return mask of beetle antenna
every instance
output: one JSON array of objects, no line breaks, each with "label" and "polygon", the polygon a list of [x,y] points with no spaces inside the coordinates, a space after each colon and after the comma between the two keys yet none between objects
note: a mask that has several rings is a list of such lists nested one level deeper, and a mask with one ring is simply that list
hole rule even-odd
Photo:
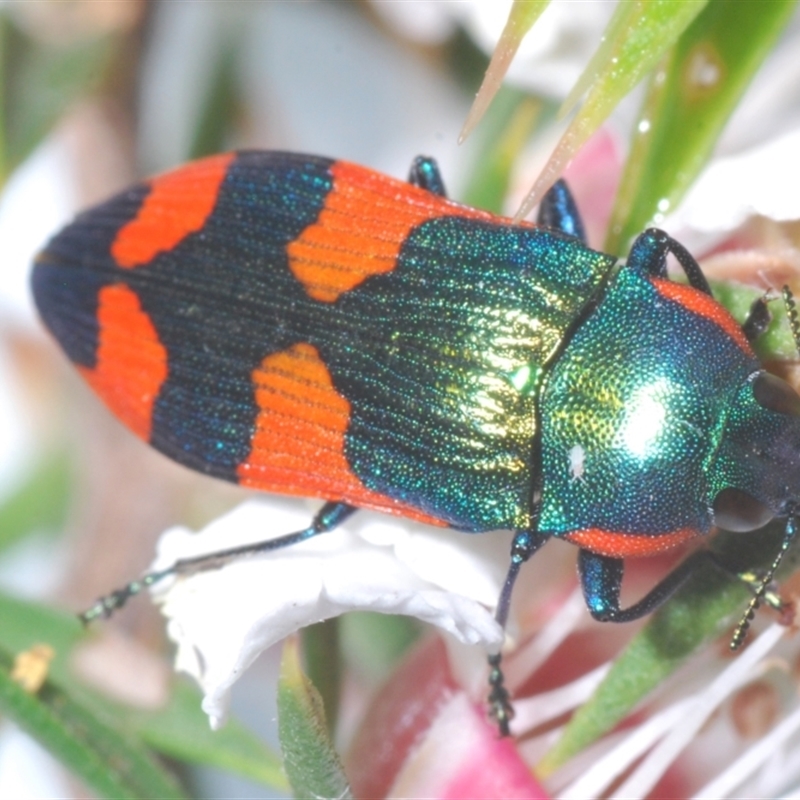
[{"label": "beetle antenna", "polygon": [[788,320],[798,354],[800,355],[800,320],[798,320],[798,314],[795,300],[791,291],[787,285],[783,285],[782,294],[786,308]]},{"label": "beetle antenna", "polygon": [[[788,509],[788,517],[783,539],[780,549],[769,568],[755,586],[755,591],[742,618],[734,632],[730,645],[732,650],[738,649],[742,644],[755,611],[763,600],[778,567],[789,548],[797,532],[797,522],[796,518],[797,508],[793,502]],[[783,285],[782,292],[788,320],[798,355],[800,355],[800,323],[795,299],[788,285]]]},{"label": "beetle antenna", "polygon": [[761,603],[783,558],[787,552],[797,533],[796,507],[793,502],[789,508],[787,521],[780,549],[770,566],[763,575],[757,586],[745,612],[735,630],[730,643],[730,649],[735,651],[741,647],[755,612]]}]

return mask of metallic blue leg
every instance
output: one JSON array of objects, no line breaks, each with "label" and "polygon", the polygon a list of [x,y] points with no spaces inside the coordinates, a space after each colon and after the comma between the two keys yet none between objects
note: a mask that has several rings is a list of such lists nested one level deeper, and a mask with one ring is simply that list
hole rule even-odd
[{"label": "metallic blue leg", "polygon": [[78,616],[85,625],[98,617],[108,617],[127,602],[132,597],[166,577],[179,574],[188,574],[209,569],[216,569],[236,559],[278,549],[289,546],[334,529],[358,509],[343,503],[327,502],[315,516],[308,528],[273,539],[238,546],[208,554],[180,560],[170,567],[162,571],[150,573],[120,589],[99,599],[93,606]]},{"label": "metallic blue leg", "polygon": [[620,609],[619,602],[624,568],[623,559],[602,556],[583,549],[579,553],[578,566],[580,579],[586,604],[593,618],[599,621],[610,622],[628,622],[641,618],[658,608],[682,585],[702,563],[711,562],[728,572],[732,572],[710,551],[698,551],[681,563],[639,601],[626,609]]},{"label": "metallic blue leg", "polygon": [[668,253],[672,253],[680,264],[691,286],[713,297],[709,284],[701,269],[696,261],[686,248],[663,231],[655,228],[649,228],[637,237],[632,246],[627,262],[628,267],[639,269],[655,277],[667,278],[667,265],[666,258]]},{"label": "metallic blue leg", "polygon": [[[513,588],[522,565],[547,541],[548,537],[525,531],[518,531],[512,543],[510,565],[498,603],[495,618],[504,630],[507,620]],[[490,715],[496,722],[501,736],[508,736],[510,722],[513,717],[513,709],[508,691],[504,685],[504,678],[501,666],[502,655],[499,653],[488,657],[490,670],[489,679],[490,691],[488,700]]]},{"label": "metallic blue leg", "polygon": [[585,229],[574,199],[565,181],[560,178],[550,189],[542,199],[537,217],[537,224],[563,233],[576,238],[585,244],[586,240]]},{"label": "metallic blue leg", "polygon": [[424,156],[418,156],[413,161],[410,169],[408,181],[413,185],[417,186],[442,197],[447,197],[446,191],[437,162],[433,158]]},{"label": "metallic blue leg", "polygon": [[734,633],[730,645],[732,650],[738,649],[743,642],[755,611],[763,601],[779,612],[785,610],[785,603],[772,587],[773,578],[782,560],[793,544],[798,534],[798,509],[793,504],[787,510],[788,514],[783,538],[780,549],[767,569],[759,572],[738,572],[712,551],[704,550],[695,552],[672,571],[653,589],[635,604],[625,609],[620,609],[619,602],[624,567],[622,559],[599,555],[586,550],[580,550],[578,563],[580,579],[587,607],[595,620],[607,622],[627,622],[635,620],[657,609],[703,564],[707,563],[746,584],[751,591],[753,596]]}]

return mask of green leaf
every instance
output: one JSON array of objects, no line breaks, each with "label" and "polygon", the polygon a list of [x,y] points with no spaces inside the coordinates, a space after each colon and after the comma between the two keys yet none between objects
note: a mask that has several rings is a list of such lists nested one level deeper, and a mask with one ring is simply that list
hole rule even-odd
[{"label": "green leaf", "polygon": [[10,677],[13,658],[5,651],[0,651],[0,709],[48,750],[102,798],[181,798],[186,797],[172,776],[135,740],[123,735],[51,681],[46,681],[36,694],[28,693]]},{"label": "green leaf", "polygon": [[[778,300],[770,304],[771,322],[768,329],[752,344],[757,356],[763,362],[775,361],[790,362],[795,360],[798,354],[787,318],[785,303]],[[726,281],[711,281],[712,290],[715,298],[730,311],[735,320],[741,324],[746,320],[751,306],[754,301],[764,296],[762,289]]]},{"label": "green leaf", "polygon": [[145,743],[164,755],[181,761],[220,768],[282,791],[289,789],[280,756],[269,749],[261,740],[235,719],[229,719],[221,730],[211,731],[207,717],[201,708],[202,697],[195,685],[180,677],[172,682],[171,696],[166,707],[155,711],[119,708],[126,726],[137,732]]},{"label": "green leaf", "polygon": [[663,55],[702,9],[708,0],[646,0],[620,3],[604,35],[603,43],[577,84],[580,90],[585,84],[590,86],[586,100],[562,137],[539,177],[517,213],[516,218],[522,218],[530,212],[580,148],[599,127],[622,98],[631,91],[658,62]]},{"label": "green leaf", "polygon": [[470,181],[463,195],[463,202],[468,205],[501,214],[507,196],[512,173],[520,153],[542,117],[543,103],[527,94],[504,87],[499,94],[496,102],[492,109],[492,130],[487,131],[470,176]]},{"label": "green leaf", "polygon": [[111,37],[104,37],[72,42],[67,45],[44,44],[30,37],[14,24],[8,13],[0,13],[0,114],[3,140],[0,144],[0,183],[37,146],[76,99],[97,85],[111,62],[114,51]]},{"label": "green leaf", "polygon": [[331,735],[335,732],[341,692],[342,668],[340,649],[339,618],[334,617],[302,629],[300,633],[302,643],[304,668],[311,682],[318,690],[322,699],[328,730]]},{"label": "green leaf", "polygon": [[[751,596],[747,586],[712,565],[703,566],[671,600],[651,617],[646,626],[616,659],[611,669],[593,695],[572,717],[555,745],[537,766],[536,773],[545,778],[586,747],[613,728],[696,651],[716,637],[741,616]],[[713,549],[723,555],[728,563],[739,565],[744,569],[765,567],[779,550],[785,522],[780,521],[759,532],[746,535],[722,534],[716,537]],[[778,575],[783,577],[796,570],[800,561],[800,547],[795,546],[785,558]]]},{"label": "green leaf", "polygon": [[283,791],[288,787],[279,756],[235,719],[229,720],[225,727],[215,732],[210,730],[207,717],[201,710],[202,697],[198,689],[181,677],[174,680],[170,697],[166,707],[154,711],[129,707],[113,701],[79,681],[70,668],[73,648],[88,636],[75,616],[37,604],[0,594],[0,646],[9,652],[21,652],[40,642],[48,643],[56,652],[50,671],[53,679],[94,712],[114,721],[130,735],[140,737],[142,741],[166,756],[188,762],[219,767]]},{"label": "green leaf", "polygon": [[69,679],[69,652],[84,635],[84,631],[76,616],[49,608],[40,604],[15,598],[0,592],[0,646],[9,652],[19,652],[28,649],[39,642],[46,642],[55,650],[56,656],[51,666],[51,672],[62,684]]},{"label": "green leaf", "polygon": [[459,143],[463,143],[484,115],[501,86],[504,77],[525,35],[549,4],[549,0],[514,0],[507,22],[494,50],[490,63],[486,70],[484,78],[459,136]]},{"label": "green leaf", "polygon": [[406,652],[419,639],[423,629],[421,624],[416,618],[400,615],[391,615],[365,611],[353,611],[341,617],[342,650],[350,666],[376,683],[386,679]]},{"label": "green leaf", "polygon": [[617,254],[637,232],[661,220],[665,213],[675,208],[708,159],[725,124],[747,86],[785,26],[796,4],[795,0],[774,0],[768,3],[731,2],[727,0],[712,0],[682,36],[652,80],[635,130],[630,154],[613,213],[605,250]]},{"label": "green leaf", "polygon": [[40,460],[24,482],[8,497],[0,505],[0,553],[32,532],[44,529],[61,529],[66,518],[71,491],[71,475],[69,459],[66,452],[59,450],[50,453]]},{"label": "green leaf", "polygon": [[229,136],[241,106],[241,101],[236,71],[238,50],[238,41],[229,33],[224,39],[218,52],[214,70],[210,80],[206,86],[201,110],[188,155],[190,160],[222,151],[229,146]]},{"label": "green leaf", "polygon": [[339,758],[328,735],[322,700],[318,692],[301,671],[297,640],[291,637],[285,644],[278,695],[279,725],[279,734],[284,756],[284,764],[288,778],[296,797],[301,798],[353,798]]}]

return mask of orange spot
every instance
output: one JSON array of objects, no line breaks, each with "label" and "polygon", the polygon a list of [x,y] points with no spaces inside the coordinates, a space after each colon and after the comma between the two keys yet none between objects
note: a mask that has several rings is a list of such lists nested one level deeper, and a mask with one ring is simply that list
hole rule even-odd
[{"label": "orange spot", "polygon": [[575,531],[564,537],[572,543],[591,552],[610,557],[630,557],[655,555],[684,543],[698,535],[696,531],[689,529],[683,529],[669,533],[649,535],[607,531],[600,529],[593,528],[588,530]]},{"label": "orange spot", "polygon": [[367,489],[352,472],[344,454],[344,439],[350,416],[350,403],[336,392],[329,373],[314,347],[308,344],[297,344],[287,350],[267,356],[252,374],[256,400],[259,410],[249,458],[239,466],[237,471],[241,485],[260,490],[319,497],[388,512],[439,525],[444,523],[412,507]]},{"label": "orange spot", "polygon": [[344,162],[335,162],[330,169],[334,179],[323,208],[316,222],[308,227],[287,248],[290,269],[312,299],[324,302],[333,302],[344,292],[351,290],[370,276],[391,272],[395,267],[400,249],[413,228],[428,220],[447,216],[498,221],[494,215],[454,203],[424,190],[365,168]]},{"label": "orange spot", "polygon": [[137,294],[126,286],[120,284],[100,289],[97,316],[99,328],[99,341],[95,369],[80,368],[82,375],[108,406],[128,427],[144,440],[149,440],[153,405],[160,389],[168,374],[167,353],[149,317],[142,309]]},{"label": "orange spot", "polygon": [[682,305],[690,311],[711,321],[721,328],[750,356],[754,357],[752,349],[740,326],[724,307],[707,294],[684,284],[679,284],[667,279],[657,278],[651,278],[652,283],[661,295]]},{"label": "orange spot", "polygon": [[172,249],[188,235],[201,229],[215,206],[220,186],[235,155],[229,153],[210,157],[156,177],[149,181],[150,189],[135,218],[126,224],[119,230],[111,247],[111,254],[120,267],[131,268],[147,264],[158,254]]}]

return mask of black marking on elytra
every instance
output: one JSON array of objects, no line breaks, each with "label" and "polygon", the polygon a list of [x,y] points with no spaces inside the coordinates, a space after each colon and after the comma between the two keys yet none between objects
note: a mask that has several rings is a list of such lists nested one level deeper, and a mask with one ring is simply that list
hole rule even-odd
[{"label": "black marking on elytra", "polygon": [[135,217],[150,189],[146,184],[140,184],[97,207],[76,217],[75,221],[54,237],[38,257],[31,278],[34,298],[43,320],[75,365],[90,368],[95,368],[98,340],[97,301],[100,288],[123,280],[110,254],[110,248],[120,228]]},{"label": "black marking on elytra", "polygon": [[189,467],[236,482],[236,468],[249,457],[257,413],[251,372],[269,355],[308,338],[304,323],[312,302],[289,270],[285,247],[317,219],[331,185],[330,160],[284,154],[244,152],[231,164],[220,188],[217,203],[202,230],[185,238],[173,250],[159,255],[149,266],[137,269],[130,279],[169,353],[169,373],[154,405],[151,441],[156,447]]},{"label": "black marking on elytra", "polygon": [[170,251],[160,253],[147,264],[126,270],[115,265],[109,250],[118,230],[135,215],[148,191],[144,185],[82,215],[51,242],[40,259],[34,279],[36,298],[48,325],[76,363],[93,368],[97,344],[97,291],[104,285],[124,283],[136,293],[168,354],[168,375],[154,404],[150,443],[169,456],[195,469],[236,483],[236,467],[248,457],[257,414],[252,377],[253,370],[267,355],[308,339],[307,320],[314,315],[314,305],[289,270],[285,246],[316,220],[332,183],[329,159],[281,153],[241,152],[228,168],[213,211],[200,231],[188,235]]}]

